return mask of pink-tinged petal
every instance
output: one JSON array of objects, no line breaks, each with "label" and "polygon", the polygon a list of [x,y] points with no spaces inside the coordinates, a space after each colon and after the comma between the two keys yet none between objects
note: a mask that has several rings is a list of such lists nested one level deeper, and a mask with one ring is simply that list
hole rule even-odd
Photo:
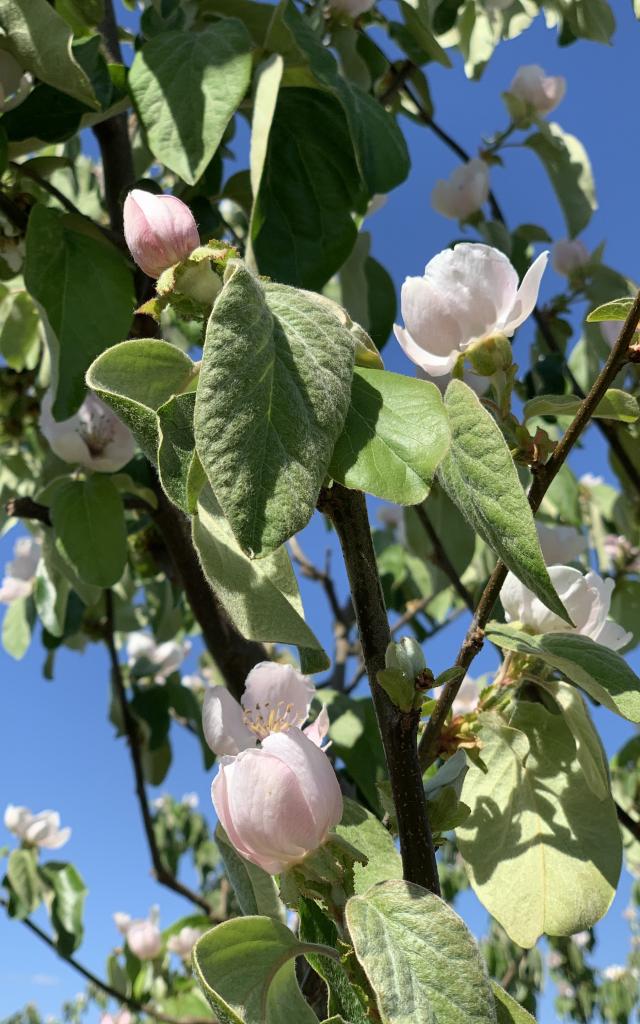
[{"label": "pink-tinged petal", "polygon": [[507,257],[497,249],[481,243],[459,243],[452,249],[445,250],[434,257],[425,267],[425,277],[442,299],[446,299],[449,314],[458,320],[464,343],[492,334],[513,305],[516,297],[518,280],[516,272]]},{"label": "pink-tinged petal", "polygon": [[595,639],[606,623],[610,607],[612,594],[615,586],[615,581],[611,578],[604,579],[594,572],[589,570],[584,577],[585,585],[585,594],[588,598],[589,604],[588,614],[580,630],[583,634]]},{"label": "pink-tinged petal", "polygon": [[176,197],[165,195],[156,195],[144,190],[134,189],[127,196],[124,206],[124,231],[127,244],[135,261],[150,277],[157,278],[168,268],[188,256],[200,243],[196,222],[188,206]]},{"label": "pink-tinged petal", "polygon": [[0,588],[0,603],[5,604],[10,604],[21,598],[27,597],[31,594],[33,587],[33,582],[14,578],[8,576],[3,579]]},{"label": "pink-tinged petal", "polygon": [[417,345],[407,330],[399,325],[394,325],[394,334],[405,354],[413,363],[429,377],[440,377],[451,373],[460,354],[460,350],[454,348],[444,357],[434,355]]},{"label": "pink-tinged petal", "polygon": [[279,718],[286,716],[286,721],[291,724],[300,726],[307,719],[311,702],[315,694],[315,688],[312,682],[290,665],[264,661],[257,664],[249,673],[245,682],[245,690],[241,700],[242,706],[252,719],[260,715],[265,722],[272,712]]},{"label": "pink-tinged petal", "polygon": [[412,340],[421,350],[442,357],[447,357],[453,349],[458,349],[465,342],[465,332],[460,321],[460,310],[451,289],[438,289],[425,277],[408,277],[402,285],[401,294],[401,309],[406,329]]},{"label": "pink-tinged petal", "polygon": [[330,725],[330,721],[327,708],[323,706],[314,722],[305,728],[303,732],[311,741],[319,747],[321,747],[329,731]]},{"label": "pink-tinged petal", "polygon": [[263,742],[263,750],[281,759],[292,771],[300,786],[309,805],[319,833],[324,838],[329,829],[335,826],[341,819],[343,807],[342,795],[334,769],[325,753],[298,730],[293,729],[286,732],[273,734],[267,737]]},{"label": "pink-tinged petal", "polygon": [[202,716],[203,729],[206,741],[213,752],[219,755],[237,755],[239,752],[255,746],[257,741],[256,737],[246,726],[242,709],[238,703],[224,686],[217,686],[206,689],[203,703]]},{"label": "pink-tinged petal", "polygon": [[511,336],[517,328],[526,320],[533,310],[537,301],[542,277],[546,267],[550,252],[544,251],[537,258],[527,271],[518,290],[515,301],[501,329],[507,336]]}]

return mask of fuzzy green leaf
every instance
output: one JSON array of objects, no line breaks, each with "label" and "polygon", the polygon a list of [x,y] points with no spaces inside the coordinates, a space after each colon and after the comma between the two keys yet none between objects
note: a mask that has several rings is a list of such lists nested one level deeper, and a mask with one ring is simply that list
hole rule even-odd
[{"label": "fuzzy green leaf", "polygon": [[[635,422],[640,416],[640,407],[636,398],[632,395],[619,389],[611,388],[605,394],[598,404],[593,414],[595,418],[611,419],[627,423]],[[578,410],[582,401],[578,396],[570,395],[540,395],[526,402],[524,408],[524,422],[539,416],[564,416],[573,417]]]},{"label": "fuzzy green leaf", "polygon": [[127,540],[123,502],[120,494],[109,478],[100,474],[95,474],[84,480],[68,480],[55,491],[51,507],[51,516],[56,535],[72,567],[85,582],[102,587],[112,586],[120,580],[127,559]]},{"label": "fuzzy green leaf", "polygon": [[536,153],[544,165],[563,211],[570,236],[573,237],[581,232],[588,224],[597,205],[593,175],[589,158],[581,142],[574,136],[563,131],[557,123],[541,123],[541,130],[528,137],[523,143]]},{"label": "fuzzy green leaf", "polygon": [[605,303],[595,308],[588,314],[586,318],[588,322],[614,321],[625,321],[633,306],[635,300],[630,297],[623,297]]}]

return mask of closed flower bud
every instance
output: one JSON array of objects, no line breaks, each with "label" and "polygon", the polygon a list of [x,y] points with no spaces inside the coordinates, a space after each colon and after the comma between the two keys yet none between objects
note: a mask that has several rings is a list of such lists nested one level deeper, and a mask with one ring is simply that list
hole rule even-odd
[{"label": "closed flower bud", "polygon": [[128,926],[126,933],[126,942],[132,953],[141,960],[152,960],[158,956],[162,948],[162,939],[160,931],[156,923],[149,919],[133,920]]},{"label": "closed flower bud", "polygon": [[324,752],[297,728],[266,735],[260,748],[245,749],[235,757],[224,756],[212,785],[212,799],[220,821],[234,847],[244,857],[270,874],[276,874],[303,860],[306,855],[324,843],[330,831],[341,819],[343,808],[342,794],[332,765]]},{"label": "closed flower bud", "polygon": [[549,253],[542,253],[527,271],[519,287],[517,273],[506,256],[495,248],[479,243],[461,243],[436,255],[427,265],[423,276],[406,278],[401,291],[401,305],[405,328],[394,325],[395,335],[408,358],[426,373],[435,377],[450,373],[459,357],[474,343],[500,334],[509,339],[531,313],[537,300],[541,280]]},{"label": "closed flower bud", "polygon": [[387,668],[400,670],[411,680],[415,680],[418,675],[426,669],[426,663],[422,649],[417,640],[407,636],[396,642],[391,642],[387,647],[385,657],[385,664]]},{"label": "closed flower bud", "polygon": [[551,565],[548,571],[553,585],[575,626],[570,626],[551,611],[510,572],[501,591],[501,599],[507,621],[517,621],[536,634],[567,632],[581,634],[614,651],[621,649],[632,639],[632,635],[608,618],[614,583],[613,579],[603,579],[591,570],[584,575],[577,569],[561,565]]},{"label": "closed flower bud", "polygon": [[489,174],[487,165],[481,159],[475,158],[464,164],[457,167],[447,180],[438,180],[431,194],[431,203],[435,210],[444,216],[454,219],[464,220],[478,211],[487,200],[489,193]]},{"label": "closed flower bud", "polygon": [[563,276],[570,277],[577,271],[588,263],[590,259],[590,252],[582,241],[578,239],[564,239],[555,243],[552,253],[552,264],[557,273]]},{"label": "closed flower bud", "polygon": [[188,926],[184,926],[177,934],[173,935],[168,939],[167,948],[172,952],[178,955],[181,959],[186,960],[190,958],[192,949],[194,945],[202,935],[202,930]]},{"label": "closed flower bud", "polygon": [[373,7],[375,0],[329,0],[329,7],[335,13],[347,15],[348,17],[355,18],[368,11]]},{"label": "closed flower bud", "polygon": [[165,270],[187,257],[200,243],[196,222],[189,208],[179,198],[168,195],[157,195],[135,188],[127,196],[124,206],[124,230],[126,241],[134,261],[149,277],[158,278]]},{"label": "closed flower bud", "polygon": [[508,91],[533,109],[536,113],[547,114],[557,107],[565,95],[566,89],[566,79],[561,76],[547,76],[542,68],[537,64],[520,66],[511,84]]},{"label": "closed flower bud", "polygon": [[504,334],[496,334],[471,345],[466,354],[474,370],[481,376],[492,376],[494,373],[508,369],[513,363],[511,344]]},{"label": "closed flower bud", "polygon": [[135,453],[135,442],[131,433],[110,408],[93,392],[89,392],[77,412],[66,420],[56,421],[52,415],[53,397],[49,390],[42,401],[40,420],[40,428],[54,453],[66,462],[80,465],[87,469],[102,472],[116,472],[129,462]]}]

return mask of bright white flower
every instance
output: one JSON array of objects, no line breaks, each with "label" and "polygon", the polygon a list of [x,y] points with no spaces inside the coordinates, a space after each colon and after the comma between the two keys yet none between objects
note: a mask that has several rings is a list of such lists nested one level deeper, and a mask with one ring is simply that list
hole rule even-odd
[{"label": "bright white flower", "polygon": [[337,13],[346,15],[352,18],[355,18],[368,11],[373,7],[375,0],[329,0],[329,5],[330,9]]},{"label": "bright white flower", "polygon": [[69,839],[71,835],[70,827],[60,828],[60,816],[56,811],[47,810],[34,814],[26,807],[9,804],[5,810],[4,819],[5,826],[25,844],[47,849],[57,849],[63,846]]},{"label": "bright white flower", "polygon": [[[476,710],[478,703],[480,688],[478,682],[474,679],[467,675],[462,682],[452,706],[452,712],[454,717],[468,714]],[[443,687],[439,687],[433,690],[433,698],[438,699],[442,691]]]},{"label": "bright white flower", "polygon": [[558,980],[557,985],[557,990],[560,997],[572,999],[575,995],[575,989],[568,983],[563,980]]},{"label": "bright white flower", "polygon": [[113,915],[113,919],[118,931],[120,931],[122,935],[126,935],[127,931],[132,920],[131,916],[123,912],[115,912]]},{"label": "bright white flower", "polygon": [[197,793],[194,792],[184,793],[181,799],[181,803],[182,805],[194,810],[199,806],[199,798]]},{"label": "bright white flower", "polygon": [[431,204],[436,211],[448,218],[464,220],[479,210],[487,200],[489,195],[489,172],[486,163],[480,159],[474,158],[465,164],[457,166],[447,180],[441,179],[436,182],[431,194]]},{"label": "bright white flower", "polygon": [[150,802],[154,809],[161,811],[168,809],[171,805],[171,798],[168,794],[164,794],[154,799]]},{"label": "bright white flower", "polygon": [[533,64],[520,67],[511,83],[508,92],[532,107],[538,114],[547,114],[557,107],[565,95],[566,89],[566,79],[561,76],[547,76],[542,68],[538,65]]},{"label": "bright white flower", "polygon": [[625,966],[614,964],[608,966],[602,970],[602,977],[609,981],[616,981],[621,980],[627,973]]},{"label": "bright white flower", "polygon": [[586,488],[593,488],[604,484],[604,478],[599,475],[595,475],[589,472],[582,475],[579,479],[579,483]]},{"label": "bright white flower", "polygon": [[142,632],[133,632],[128,635],[127,644],[128,663],[131,668],[136,668],[143,659],[152,666],[155,682],[162,684],[172,673],[177,671],[191,648],[190,641],[178,641],[172,640],[157,644],[151,636]]},{"label": "bright white flower", "polygon": [[0,113],[8,111],[18,106],[26,97],[31,87],[33,79],[30,73],[24,71],[22,67],[14,57],[7,50],[0,50]]},{"label": "bright white flower", "polygon": [[132,953],[141,960],[152,960],[158,956],[162,948],[162,936],[156,921],[152,916],[146,919],[135,919],[129,922],[125,935],[127,944]]},{"label": "bright white flower", "polygon": [[63,421],[55,421],[52,414],[53,400],[52,392],[48,390],[41,403],[40,428],[54,453],[63,460],[99,472],[116,472],[129,462],[135,453],[135,442],[129,429],[121,422],[113,411],[92,392],[88,392],[81,406],[74,415]]},{"label": "bright white flower", "polygon": [[572,935],[573,942],[581,949],[585,948],[588,944],[591,938],[589,930],[585,930]]},{"label": "bright white flower", "polygon": [[519,287],[517,273],[506,256],[495,248],[480,243],[460,243],[435,256],[426,266],[424,276],[407,278],[402,287],[401,304],[405,327],[394,325],[395,335],[408,358],[429,375],[442,376],[451,372],[459,356],[474,342],[500,334],[510,338],[531,313],[537,300],[541,280],[548,258],[548,252],[542,253],[528,270]]},{"label": "bright white flower", "polygon": [[9,604],[20,598],[29,596],[32,592],[36,572],[41,556],[41,540],[28,536],[19,538],[14,545],[14,558],[5,565],[5,575],[0,586],[0,603]]},{"label": "bright white flower", "polygon": [[510,572],[501,591],[501,599],[507,621],[518,621],[537,634],[566,632],[581,634],[610,649],[616,651],[623,647],[632,639],[632,635],[607,618],[615,582],[610,578],[605,580],[592,570],[583,575],[579,570],[561,565],[551,565],[548,570],[553,586],[575,625],[574,629],[551,611]]},{"label": "bright white flower", "polygon": [[205,689],[208,684],[199,674],[189,674],[181,676],[181,684],[188,689],[195,693],[199,692]]},{"label": "bright white flower", "polygon": [[[247,676],[244,693],[239,704],[224,686],[207,688],[203,705],[203,729],[208,745],[218,755],[237,755],[242,751],[253,747],[271,733],[276,733],[294,728],[301,729],[308,716],[315,689],[312,682],[291,666],[272,662],[261,662],[254,667]],[[304,730],[319,746],[328,731],[328,716],[324,708],[315,722]]]},{"label": "bright white flower", "polygon": [[547,963],[548,967],[552,970],[556,969],[560,967],[564,961],[564,958],[561,953],[555,950],[551,950],[548,954],[547,959]]},{"label": "bright white flower", "polygon": [[587,540],[572,526],[548,526],[541,522],[536,522],[536,528],[544,559],[547,565],[572,562],[578,559],[587,549]]},{"label": "bright white flower", "polygon": [[177,934],[173,935],[168,939],[167,948],[172,952],[176,954],[184,960],[190,959],[192,949],[194,945],[203,933],[200,929],[184,926]]},{"label": "bright white flower", "polygon": [[590,252],[580,239],[565,239],[555,242],[552,253],[552,264],[557,273],[563,276],[569,277],[590,261]]}]

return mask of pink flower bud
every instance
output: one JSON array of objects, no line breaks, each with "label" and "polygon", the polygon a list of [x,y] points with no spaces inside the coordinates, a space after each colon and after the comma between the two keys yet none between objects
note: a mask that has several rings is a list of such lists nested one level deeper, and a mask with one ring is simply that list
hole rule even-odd
[{"label": "pink flower bud", "polygon": [[158,278],[166,269],[189,256],[192,251],[201,244],[196,223],[190,209],[178,198],[168,195],[156,195],[143,190],[135,189],[128,194],[124,204],[124,231],[127,244],[135,262],[149,277]]},{"label": "pink flower bud", "polygon": [[447,180],[438,180],[431,194],[431,203],[435,210],[444,216],[454,219],[464,220],[479,210],[488,199],[489,191],[489,173],[487,165],[481,159],[475,158],[455,169]]},{"label": "pink flower bud", "polygon": [[133,920],[126,929],[126,942],[132,953],[141,960],[151,960],[158,956],[162,948],[162,939],[160,931],[156,924],[150,919]]},{"label": "pink flower bud", "polygon": [[566,90],[566,79],[561,76],[547,76],[542,68],[538,65],[526,65],[519,68],[509,88],[508,92],[527,104],[540,114],[545,114],[555,109],[564,97]]},{"label": "pink flower bud", "polygon": [[212,784],[212,799],[220,821],[233,845],[241,855],[271,874],[277,874],[301,860],[325,841],[329,832],[341,819],[343,807],[342,796],[332,765],[323,751],[296,727],[264,737],[261,748],[245,749],[235,757],[221,757],[220,769]]},{"label": "pink flower bud", "polygon": [[555,243],[552,256],[552,264],[558,274],[569,277],[590,261],[590,252],[580,239],[564,239]]}]

